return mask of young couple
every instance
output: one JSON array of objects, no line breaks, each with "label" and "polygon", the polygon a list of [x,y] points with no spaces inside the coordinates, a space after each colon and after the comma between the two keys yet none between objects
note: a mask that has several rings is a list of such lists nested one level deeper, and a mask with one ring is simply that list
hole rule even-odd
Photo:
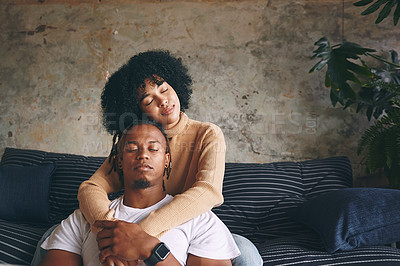
[{"label": "young couple", "polygon": [[[223,232],[219,225],[209,226],[195,222],[206,215],[210,215],[209,210],[223,203],[222,186],[224,173],[226,148],[223,134],[219,127],[213,124],[191,120],[183,111],[188,108],[191,92],[190,88],[192,81],[185,66],[167,51],[151,51],[137,54],[111,76],[104,89],[101,100],[104,124],[108,131],[114,135],[114,143],[109,157],[90,179],[81,184],[78,194],[80,211],[73,214],[70,219],[83,220],[82,212],[93,233],[97,233],[97,241],[101,256],[101,261],[110,265],[124,265],[127,261],[146,260],[147,264],[154,265],[158,262],[158,251],[169,257],[178,259],[169,245],[173,255],[169,255],[167,248],[159,242],[173,233],[190,222],[205,233],[204,237],[212,239],[208,234],[214,234],[215,230]],[[150,155],[141,155],[129,160],[124,159],[141,149],[138,140],[126,141],[131,134],[125,135],[125,128],[144,118],[149,118],[164,129],[169,144],[168,157],[159,182],[155,182],[158,192],[153,195],[150,191],[154,183],[147,177],[132,185],[134,193],[128,194],[127,179],[132,181],[139,172],[148,173],[153,172],[158,167],[144,162],[128,177],[129,163]],[[262,260],[255,246],[248,240],[243,237],[232,234],[241,254],[232,260],[232,265],[262,265]],[[121,207],[150,210],[137,219],[127,219],[130,223],[119,221],[125,219],[120,213]],[[110,205],[107,194],[118,191],[124,186],[120,176],[125,179],[125,196]],[[188,258],[199,256],[196,252],[192,253],[189,242],[187,265],[199,265]],[[134,136],[139,133],[138,126],[134,126],[129,132]],[[171,197],[160,193],[159,184]],[[60,229],[58,228],[47,241],[46,246]],[[210,250],[209,255],[202,259],[215,259]],[[236,256],[224,254],[229,257],[216,259],[228,259]],[[226,244],[230,242],[230,237],[224,237]],[[155,145],[159,140],[147,140]],[[133,200],[126,204],[128,196]],[[139,136],[145,138],[155,134]],[[207,241],[203,241],[202,246],[207,245]],[[175,239],[176,244],[183,241]],[[152,263],[147,259],[155,259]],[[185,264],[185,260],[179,262]]]}]

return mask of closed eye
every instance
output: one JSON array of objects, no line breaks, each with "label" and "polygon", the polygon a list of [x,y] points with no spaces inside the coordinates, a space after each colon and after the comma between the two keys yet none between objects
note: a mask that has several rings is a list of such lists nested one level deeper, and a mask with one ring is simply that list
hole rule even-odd
[{"label": "closed eye", "polygon": [[153,102],[153,98],[151,101],[145,104],[147,106],[148,106]]},{"label": "closed eye", "polygon": [[129,143],[129,141],[126,145],[126,150],[129,152],[136,152],[138,149],[138,145],[137,147],[136,143]]}]

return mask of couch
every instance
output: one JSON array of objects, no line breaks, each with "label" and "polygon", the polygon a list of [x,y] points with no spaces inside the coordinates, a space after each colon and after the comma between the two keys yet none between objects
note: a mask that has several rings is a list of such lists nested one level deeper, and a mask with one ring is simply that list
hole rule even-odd
[{"label": "couch", "polygon": [[[344,209],[341,205],[335,203],[347,196],[339,195],[336,199],[334,193],[353,189],[352,172],[351,165],[347,157],[333,157],[299,162],[253,163],[226,163],[223,191],[225,203],[213,210],[224,222],[232,232],[242,235],[254,242],[263,258],[265,265],[354,265],[358,264],[381,265],[400,265],[400,250],[389,244],[399,240],[390,230],[398,231],[397,213],[381,220],[395,219],[388,225],[380,226],[385,230],[389,229],[389,240],[384,239],[377,243],[373,241],[365,244],[365,235],[359,240],[348,243],[337,250],[329,249],[329,238],[314,222],[322,219],[323,226],[328,226],[328,235],[335,227],[344,228],[336,221],[344,221],[344,227],[353,220],[328,216],[335,211],[324,212],[329,204]],[[30,264],[38,241],[46,230],[66,217],[78,207],[77,192],[80,183],[89,178],[106,158],[23,149],[6,148],[0,163],[0,197],[4,203],[0,210],[0,263],[24,265]],[[367,202],[373,196],[367,196],[366,202],[367,207],[375,205]],[[328,199],[319,199],[327,195],[333,197],[328,204]],[[117,197],[120,192],[109,195],[110,199]],[[386,238],[380,230],[377,238]],[[368,212],[368,221],[374,215]],[[304,205],[310,203],[322,206]],[[338,235],[344,235],[343,229]],[[384,204],[379,209],[386,208]],[[357,206],[357,210],[364,207]]]}]

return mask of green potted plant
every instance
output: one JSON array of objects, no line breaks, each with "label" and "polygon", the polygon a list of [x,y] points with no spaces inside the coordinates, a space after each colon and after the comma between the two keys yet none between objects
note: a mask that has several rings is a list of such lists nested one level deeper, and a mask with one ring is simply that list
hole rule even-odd
[{"label": "green potted plant", "polygon": [[[326,67],[325,86],[330,89],[330,99],[333,106],[340,104],[346,109],[353,104],[357,104],[356,113],[365,110],[368,120],[375,119],[374,124],[367,129],[360,138],[357,152],[365,154],[367,172],[387,176],[390,188],[400,188],[400,67],[397,51],[389,51],[390,60],[377,55],[375,49],[365,48],[358,44],[344,41],[340,44],[331,46],[327,38],[323,37],[314,44],[319,47],[313,51],[312,59],[319,58],[319,62],[312,67],[309,72],[320,71]],[[374,23],[379,23],[389,15],[392,8],[396,6],[394,14],[394,25],[397,25],[400,15],[400,0],[375,0],[363,0],[355,3],[356,7],[371,4],[361,15],[367,15],[377,11],[382,5],[383,7]],[[364,58],[370,57],[380,63],[380,67],[369,67]]]}]

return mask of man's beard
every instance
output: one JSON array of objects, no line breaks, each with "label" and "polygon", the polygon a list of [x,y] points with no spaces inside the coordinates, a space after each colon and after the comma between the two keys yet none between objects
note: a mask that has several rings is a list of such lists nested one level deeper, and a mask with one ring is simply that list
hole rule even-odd
[{"label": "man's beard", "polygon": [[150,182],[147,179],[143,178],[142,179],[134,181],[133,188],[138,189],[144,189],[149,187],[150,186]]}]

